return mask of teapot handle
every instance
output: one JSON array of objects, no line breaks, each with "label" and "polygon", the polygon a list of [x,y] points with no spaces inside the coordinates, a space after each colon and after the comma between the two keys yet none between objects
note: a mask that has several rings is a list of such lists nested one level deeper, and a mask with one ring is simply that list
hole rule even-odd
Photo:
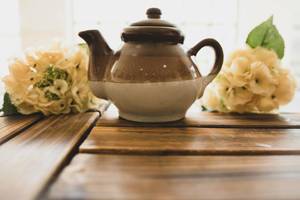
[{"label": "teapot handle", "polygon": [[[206,46],[209,46],[213,48],[215,53],[215,61],[212,69],[208,75],[204,77],[203,78],[202,85],[203,83],[204,88],[201,88],[202,93],[203,93],[204,89],[217,75],[220,71],[222,67],[224,55],[223,54],[223,50],[221,46],[217,40],[210,38],[208,38],[203,40],[198,43],[187,52],[187,54],[191,61],[193,65],[197,67],[199,71],[199,69],[196,64],[195,64],[191,58],[192,56],[196,56],[199,50]],[[200,97],[203,95],[201,94],[198,96]]]}]

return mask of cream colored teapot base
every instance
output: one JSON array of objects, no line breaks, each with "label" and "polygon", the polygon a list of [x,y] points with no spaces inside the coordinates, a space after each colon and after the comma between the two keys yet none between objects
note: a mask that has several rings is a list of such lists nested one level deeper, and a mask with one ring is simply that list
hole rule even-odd
[{"label": "cream colored teapot base", "polygon": [[197,79],[181,81],[146,83],[122,83],[90,81],[90,87],[98,97],[107,96],[118,109],[120,117],[131,121],[144,122],[166,122],[175,121],[184,118],[186,111],[199,96],[203,93],[205,86],[201,77]]}]

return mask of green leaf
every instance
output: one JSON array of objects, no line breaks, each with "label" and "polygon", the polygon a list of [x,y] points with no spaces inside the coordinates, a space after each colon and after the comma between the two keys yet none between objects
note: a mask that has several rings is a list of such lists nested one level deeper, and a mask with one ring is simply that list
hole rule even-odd
[{"label": "green leaf", "polygon": [[253,29],[248,35],[246,42],[250,47],[255,48],[259,46],[274,50],[277,54],[280,59],[283,58],[284,54],[284,50],[285,46],[284,41],[282,37],[276,27],[273,23],[273,16],[270,17],[270,18]]},{"label": "green leaf", "polygon": [[265,36],[268,31],[272,26],[273,22],[273,17],[270,17],[268,20],[255,27],[248,35],[246,42],[249,45],[253,48],[258,47],[256,46],[261,46],[263,43]]},{"label": "green leaf", "polygon": [[208,111],[208,109],[203,105],[201,105],[201,110],[204,111]]},{"label": "green leaf", "polygon": [[4,95],[3,107],[2,107],[1,111],[3,111],[4,116],[11,115],[19,114],[16,107],[13,105],[10,99],[10,97],[8,93],[6,92]]}]

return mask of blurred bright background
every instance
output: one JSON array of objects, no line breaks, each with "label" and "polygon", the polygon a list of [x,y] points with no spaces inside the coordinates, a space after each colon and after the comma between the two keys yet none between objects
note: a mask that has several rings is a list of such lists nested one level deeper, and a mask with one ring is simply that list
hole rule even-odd
[{"label": "blurred bright background", "polygon": [[[121,48],[122,43],[120,39],[120,34],[123,28],[131,23],[145,18],[145,12],[148,7],[159,7],[163,12],[162,18],[167,20],[177,25],[182,30],[185,35],[185,48],[188,49],[202,39],[209,37],[213,37],[221,43],[225,52],[225,57],[232,50],[243,46],[248,32],[256,25],[265,20],[272,15],[274,15],[274,22],[285,39],[286,45],[285,56],[282,62],[291,69],[300,83],[300,0],[159,0],[83,0],[3,0],[0,9],[0,76],[4,76],[8,71],[7,62],[9,58],[19,54],[23,50],[30,47],[37,47],[49,44],[54,39],[59,39],[68,43],[75,43],[82,42],[77,35],[79,31],[87,29],[99,29],[113,49]],[[198,59],[202,66],[206,69],[209,64],[208,60],[202,52]],[[1,82],[1,90],[3,93],[3,85]]]}]

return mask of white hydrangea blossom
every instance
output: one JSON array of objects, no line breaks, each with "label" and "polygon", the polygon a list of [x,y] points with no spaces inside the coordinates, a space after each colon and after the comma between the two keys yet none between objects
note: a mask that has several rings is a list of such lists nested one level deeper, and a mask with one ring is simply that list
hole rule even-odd
[{"label": "white hydrangea blossom", "polygon": [[41,112],[45,115],[66,113],[73,112],[84,112],[90,109],[97,109],[104,101],[97,98],[92,94],[89,88],[87,75],[88,57],[87,48],[77,46],[67,48],[60,44],[56,44],[49,48],[41,50],[33,50],[29,52],[26,52],[24,58],[17,58],[13,60],[9,67],[9,74],[2,79],[13,104],[17,107],[18,112],[25,114],[29,114],[37,112]]},{"label": "white hydrangea blossom", "polygon": [[295,94],[296,86],[296,82],[295,80],[289,71],[281,66],[280,60],[275,52],[262,47],[258,47],[254,49],[250,48],[240,49],[233,52],[224,64],[223,68],[215,80],[207,87],[201,100],[203,106],[210,110],[224,112],[234,112],[243,113],[247,112],[262,113],[274,112],[278,109],[280,105],[284,105],[290,102]]}]

